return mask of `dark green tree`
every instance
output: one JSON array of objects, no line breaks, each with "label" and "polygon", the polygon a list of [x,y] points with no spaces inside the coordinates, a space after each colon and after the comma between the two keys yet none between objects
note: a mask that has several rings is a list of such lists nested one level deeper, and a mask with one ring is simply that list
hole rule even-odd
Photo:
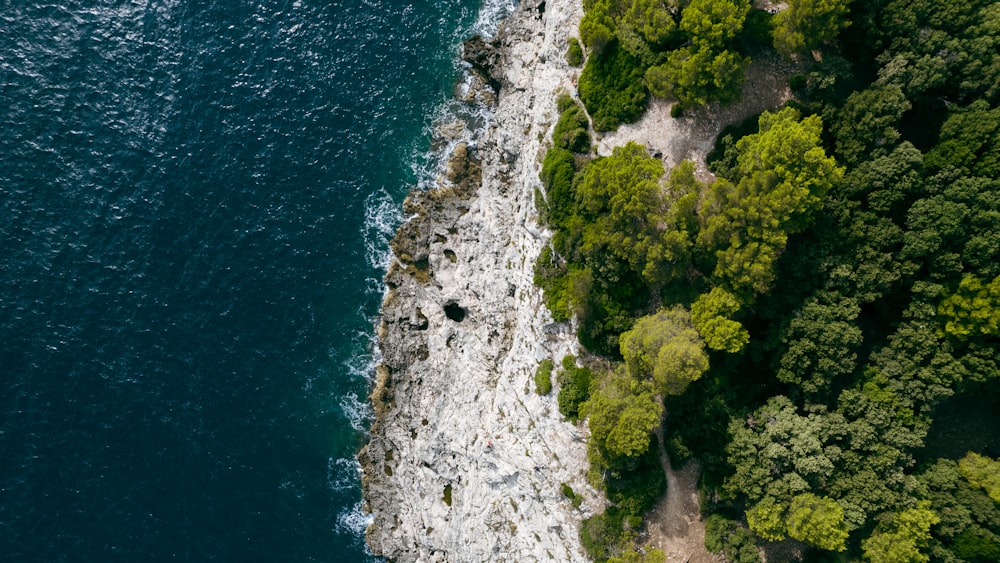
[{"label": "dark green tree", "polygon": [[904,113],[910,110],[912,106],[898,85],[877,86],[851,94],[837,115],[833,128],[837,146],[837,156],[842,163],[855,164],[888,153],[900,138],[898,127]]},{"label": "dark green tree", "polygon": [[776,376],[780,381],[797,385],[803,392],[812,397],[828,391],[834,379],[852,374],[856,369],[857,349],[862,341],[862,332],[855,322],[860,312],[860,308],[854,299],[846,299],[836,294],[824,294],[817,298],[810,298],[790,321],[781,339],[785,347]]}]

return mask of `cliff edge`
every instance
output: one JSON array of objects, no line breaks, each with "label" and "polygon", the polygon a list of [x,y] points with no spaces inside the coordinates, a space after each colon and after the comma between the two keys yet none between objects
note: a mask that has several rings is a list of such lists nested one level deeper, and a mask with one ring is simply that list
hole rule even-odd
[{"label": "cliff edge", "polygon": [[[358,455],[363,468],[363,495],[372,519],[365,536],[373,552],[396,561],[568,561],[585,559],[578,537],[580,519],[602,508],[603,499],[585,482],[586,450],[584,432],[561,418],[554,394],[539,396],[534,392],[533,373],[542,358],[558,361],[576,347],[571,327],[553,323],[533,282],[533,264],[548,236],[537,225],[534,197],[543,150],[558,116],[555,102],[557,90],[573,91],[571,70],[564,61],[568,35],[575,34],[582,12],[578,0],[523,1],[490,43],[480,43],[465,57],[482,70],[484,84],[500,88],[495,114],[483,138],[457,145],[440,188],[411,194],[403,206],[412,217],[399,229],[392,243],[395,259],[386,276],[388,290],[383,301],[379,340],[382,357],[372,398],[375,414],[368,445]],[[583,499],[578,508],[562,493],[563,482]]]}]

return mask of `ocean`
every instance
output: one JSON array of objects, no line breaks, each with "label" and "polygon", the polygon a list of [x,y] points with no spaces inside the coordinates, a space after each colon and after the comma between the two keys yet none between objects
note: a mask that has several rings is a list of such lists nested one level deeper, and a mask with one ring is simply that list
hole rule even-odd
[{"label": "ocean", "polygon": [[432,129],[457,114],[477,112],[448,101],[462,72],[458,44],[473,33],[492,34],[514,0],[407,2],[398,0],[56,0],[6,3],[0,14],[0,561],[366,561],[357,454],[371,415],[365,399],[377,354],[372,341],[392,232],[402,219],[400,205],[409,188],[432,185],[444,149],[432,150]]}]

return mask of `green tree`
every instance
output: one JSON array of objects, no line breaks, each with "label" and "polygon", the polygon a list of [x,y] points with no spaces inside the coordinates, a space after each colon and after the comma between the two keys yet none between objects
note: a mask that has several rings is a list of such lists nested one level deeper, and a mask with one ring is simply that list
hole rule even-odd
[{"label": "green tree", "polygon": [[939,522],[940,518],[930,507],[929,502],[923,501],[914,508],[906,509],[896,513],[889,523],[878,530],[869,538],[862,542],[862,549],[867,560],[873,563],[927,563],[931,558],[921,550],[926,547],[931,537],[930,528]]},{"label": "green tree", "polygon": [[820,497],[811,493],[805,493],[796,496],[792,499],[788,511],[787,527],[789,536],[822,549],[833,551],[844,551],[846,547],[846,540],[849,536],[844,517],[844,511],[836,501],[827,497]]},{"label": "green tree", "polygon": [[898,85],[883,85],[852,93],[847,99],[843,107],[838,113],[832,129],[836,139],[837,154],[842,163],[855,164],[887,153],[900,138],[898,127],[904,113],[910,110],[912,106]]},{"label": "green tree", "polygon": [[640,458],[649,450],[651,433],[659,423],[663,410],[662,402],[657,400],[650,385],[637,381],[622,368],[603,375],[596,388],[592,391],[590,399],[581,407],[582,413],[587,417],[593,443],[612,458]]},{"label": "green tree", "polygon": [[731,318],[740,310],[740,303],[734,295],[721,287],[715,287],[710,292],[700,295],[692,305],[692,319],[707,346],[715,350],[721,350],[731,353],[739,352],[749,341],[749,334],[741,324]]},{"label": "green tree", "polygon": [[989,336],[1000,336],[1000,275],[987,284],[975,276],[967,275],[962,278],[956,291],[942,301],[938,308],[938,314],[945,319],[944,332],[961,340],[965,340],[972,336],[982,335]]},{"label": "green tree", "polygon": [[692,0],[690,4],[683,10],[679,28],[690,36],[692,41],[700,46],[715,48],[724,47],[740,33],[750,9],[750,3],[744,0]]},{"label": "green tree", "polygon": [[789,56],[814,49],[834,39],[842,29],[851,24],[847,18],[850,0],[790,0],[787,8],[778,14],[774,19],[773,39],[775,48],[782,54]]},{"label": "green tree", "polygon": [[995,460],[974,452],[970,452],[959,461],[959,470],[964,478],[973,486],[984,490],[995,502],[1000,503],[1000,460]]},{"label": "green tree", "polygon": [[860,312],[860,308],[855,300],[843,298],[834,294],[824,294],[817,298],[810,298],[790,321],[782,336],[782,343],[787,347],[781,357],[777,377],[782,382],[796,384],[807,394],[812,395],[827,391],[834,380],[838,377],[849,375],[855,371],[857,355],[856,351],[862,340],[862,332],[855,322]]},{"label": "green tree", "polygon": [[791,400],[783,396],[769,398],[766,404],[745,418],[734,418],[730,423],[729,432],[732,438],[726,448],[729,462],[734,472],[726,481],[725,490],[742,493],[754,504],[767,497],[776,499],[787,498],[813,490],[822,490],[823,486],[833,475],[840,462],[843,452],[836,442],[843,424],[842,417],[818,407],[808,415],[800,415]]},{"label": "green tree", "polygon": [[693,326],[690,313],[680,305],[670,309],[662,309],[655,314],[640,318],[631,330],[622,334],[620,338],[620,348],[629,373],[635,378],[652,380],[656,393],[674,395],[682,393],[692,381],[698,380],[708,368],[708,358],[698,332]]},{"label": "green tree", "polygon": [[585,13],[580,23],[580,30],[581,38],[585,46],[590,50],[592,55],[600,55],[614,37],[614,30],[616,26],[613,15],[619,3],[614,0],[594,0],[586,2]]},{"label": "green tree", "polygon": [[695,44],[672,51],[667,57],[666,62],[649,68],[645,74],[645,84],[653,95],[665,98],[675,98],[684,106],[701,106],[713,101],[728,102],[738,99],[744,78],[745,68],[749,60],[733,51]]},{"label": "green tree", "polygon": [[952,112],[941,128],[939,143],[926,154],[925,163],[932,171],[950,167],[958,168],[963,174],[992,178],[1000,178],[1000,108],[991,109],[985,100],[977,100],[965,108],[958,108]]},{"label": "green tree", "polygon": [[662,0],[632,0],[617,23],[616,34],[621,43],[630,53],[646,62],[652,61],[655,57],[655,52],[670,40],[677,27],[670,6]]}]

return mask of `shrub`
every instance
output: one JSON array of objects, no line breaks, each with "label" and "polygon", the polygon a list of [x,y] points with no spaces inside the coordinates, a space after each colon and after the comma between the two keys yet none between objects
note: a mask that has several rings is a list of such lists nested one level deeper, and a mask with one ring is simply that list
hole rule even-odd
[{"label": "shrub", "polygon": [[537,394],[542,395],[546,395],[550,393],[552,389],[551,373],[553,368],[553,363],[551,359],[546,358],[540,362],[536,370],[534,379],[536,387]]},{"label": "shrub", "polygon": [[570,316],[569,304],[567,298],[567,278],[565,265],[553,254],[551,247],[547,246],[542,249],[535,263],[534,284],[542,289],[546,306],[557,323],[569,320]]},{"label": "shrub", "polygon": [[683,106],[679,103],[675,103],[671,108],[670,112],[670,116],[676,119],[682,117],[683,113]]},{"label": "shrub", "polygon": [[714,513],[705,520],[705,536],[704,545],[707,550],[714,553],[723,552],[730,563],[760,563],[761,559],[751,532],[736,522]]},{"label": "shrub", "polygon": [[615,507],[610,507],[603,513],[584,519],[581,525],[580,532],[581,543],[591,559],[598,560],[604,560],[619,550],[622,545],[630,539],[623,529],[623,516]]},{"label": "shrub", "polygon": [[578,418],[580,405],[589,398],[589,390],[591,375],[589,368],[575,366],[575,359],[569,354],[563,360],[563,369],[556,375],[560,388],[557,400],[559,407],[560,413],[569,419],[574,421]]},{"label": "shrub", "polygon": [[573,491],[572,487],[565,483],[561,483],[561,490],[562,494],[568,498],[572,499],[576,496],[574,491]]},{"label": "shrub", "polygon": [[543,162],[540,175],[545,191],[545,197],[547,204],[547,218],[550,225],[559,227],[573,213],[575,206],[572,184],[575,173],[575,159],[573,153],[563,148],[554,147],[547,152]]},{"label": "shrub", "polygon": [[563,110],[553,132],[553,140],[555,147],[565,149],[577,153],[585,153],[589,151],[590,145],[590,139],[588,131],[589,123],[584,109],[574,102]]},{"label": "shrub", "polygon": [[599,131],[612,131],[620,124],[633,122],[639,118],[645,110],[648,102],[648,94],[644,78],[645,72],[640,60],[618,46],[617,41],[612,41],[599,55],[589,56],[579,79],[579,95],[593,120],[594,130]]},{"label": "shrub", "polygon": [[658,448],[649,448],[641,458],[629,461],[629,466],[614,467],[618,463],[613,460],[603,460],[610,464],[606,473],[605,486],[608,499],[616,504],[625,515],[640,517],[654,506],[664,495],[667,485],[665,475],[660,464]]},{"label": "shrub", "polygon": [[444,487],[443,496],[443,501],[449,508],[452,504],[452,486],[453,485],[449,484]]},{"label": "shrub", "polygon": [[579,67],[583,61],[583,53],[582,48],[578,40],[574,37],[569,37],[569,45],[565,56],[568,64],[573,67]]}]

